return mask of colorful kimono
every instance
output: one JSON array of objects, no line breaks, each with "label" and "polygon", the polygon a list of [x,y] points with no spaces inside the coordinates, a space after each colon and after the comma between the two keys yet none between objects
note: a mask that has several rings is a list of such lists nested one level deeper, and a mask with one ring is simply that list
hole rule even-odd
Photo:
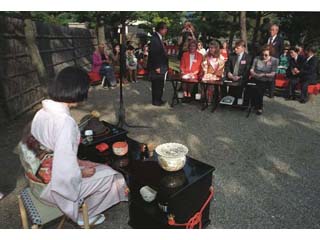
[{"label": "colorful kimono", "polygon": [[207,55],[204,60],[202,64],[202,68],[204,73],[203,81],[210,80],[220,80],[223,74],[224,70],[225,61],[223,56],[221,54],[218,59]]},{"label": "colorful kimono", "polygon": [[71,117],[69,109],[65,104],[49,100],[42,101],[43,108],[37,112],[32,122],[31,131],[32,136],[42,145],[53,152],[51,180],[42,191],[40,198],[46,202],[56,205],[69,217],[74,221],[82,218],[79,214],[79,206],[84,199],[89,207],[89,217],[92,217],[102,212],[121,201],[127,201],[127,197],[125,193],[126,185],[123,176],[108,166],[104,165],[98,165],[93,176],[86,178],[82,178],[81,169],[78,164],[77,152],[80,139],[80,133],[75,120]]}]

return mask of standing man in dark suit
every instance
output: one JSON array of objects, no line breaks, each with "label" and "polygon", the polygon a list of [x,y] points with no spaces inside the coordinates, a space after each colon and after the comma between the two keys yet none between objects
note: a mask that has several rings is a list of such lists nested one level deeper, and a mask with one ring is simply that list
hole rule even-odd
[{"label": "standing man in dark suit", "polygon": [[164,81],[165,75],[168,70],[168,58],[162,38],[167,34],[168,29],[166,23],[162,22],[157,24],[151,40],[150,49],[147,66],[149,71],[149,78],[152,84],[152,104],[156,106],[161,106],[165,104],[165,103],[162,99],[164,85]]},{"label": "standing man in dark suit", "polygon": [[[228,84],[233,86],[229,86],[229,90],[228,95],[235,97],[235,103],[237,103],[238,99],[243,97],[242,96],[244,86],[248,79],[250,69],[252,61],[251,56],[245,52],[246,48],[245,49],[246,44],[244,40],[240,40],[235,43],[234,53],[230,55],[226,63],[225,68],[225,75],[227,81],[232,81],[232,84]],[[226,87],[224,84],[223,91],[226,94]],[[248,104],[244,100],[243,105]]]},{"label": "standing man in dark suit", "polygon": [[314,47],[308,47],[305,49],[306,57],[306,58],[302,66],[300,73],[301,78],[300,82],[301,86],[301,96],[300,103],[306,103],[308,100],[308,86],[312,84],[317,84],[318,58],[314,55],[316,55],[316,48]]},{"label": "standing man in dark suit", "polygon": [[[281,36],[278,35],[279,31],[279,26],[276,24],[272,24],[269,31],[270,33],[267,43],[270,47],[270,55],[275,58],[279,59],[281,54],[283,53],[284,43],[284,42]],[[275,81],[276,80],[272,81],[271,81],[269,87],[268,85],[269,93],[269,97],[272,98],[274,97]]]},{"label": "standing man in dark suit", "polygon": [[289,60],[289,66],[286,71],[286,76],[289,80],[288,93],[288,98],[285,100],[295,100],[295,90],[297,85],[300,81],[301,79],[300,72],[304,63],[304,58],[302,55],[298,54],[300,50],[296,47],[291,47],[289,50],[290,59]]}]

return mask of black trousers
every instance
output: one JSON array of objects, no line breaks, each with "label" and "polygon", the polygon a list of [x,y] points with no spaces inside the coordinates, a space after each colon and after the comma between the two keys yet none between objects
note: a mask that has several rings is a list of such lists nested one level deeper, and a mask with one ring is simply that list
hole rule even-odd
[{"label": "black trousers", "polygon": [[151,71],[149,75],[149,78],[151,82],[152,86],[152,103],[155,104],[159,104],[162,102],[162,98],[164,85],[164,80],[165,74],[157,74],[156,72],[152,71]]},{"label": "black trousers", "polygon": [[256,109],[263,109],[263,99],[267,86],[269,86],[270,83],[268,82],[257,81],[255,82],[257,86],[256,87],[256,93],[254,99],[253,104]]},{"label": "black trousers", "polygon": [[225,82],[222,86],[221,84],[221,94],[223,98],[225,96],[228,95],[232,96],[236,98],[240,98],[242,97],[243,87],[244,89],[244,84],[241,82],[240,81],[238,86],[229,86],[229,89],[227,90],[228,85]]},{"label": "black trousers", "polygon": [[225,84],[224,83],[221,87],[221,96],[222,98],[228,95],[235,97],[235,102],[233,103],[237,104],[237,100],[238,98],[242,98],[242,95],[244,87],[242,84],[238,86],[229,86],[229,90],[227,90],[227,85]]},{"label": "black trousers", "polygon": [[288,94],[289,97],[294,97],[295,95],[295,90],[297,85],[300,81],[300,78],[296,77],[295,78],[291,78],[289,79]]}]

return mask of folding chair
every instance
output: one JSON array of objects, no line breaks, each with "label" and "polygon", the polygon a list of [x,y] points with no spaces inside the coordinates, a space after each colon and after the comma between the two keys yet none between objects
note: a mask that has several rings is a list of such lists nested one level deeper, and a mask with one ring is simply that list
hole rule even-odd
[{"label": "folding chair", "polygon": [[[23,189],[19,195],[18,198],[19,207],[22,226],[25,230],[29,228],[29,221],[30,221],[32,229],[37,229],[42,227],[43,225],[61,217],[61,220],[57,227],[58,229],[62,228],[67,218],[67,216],[57,207],[45,204],[33,195],[29,187]],[[88,229],[90,228],[89,222],[88,209],[87,205],[84,203],[82,203],[80,209],[83,215],[83,219],[84,223],[83,228]]]}]

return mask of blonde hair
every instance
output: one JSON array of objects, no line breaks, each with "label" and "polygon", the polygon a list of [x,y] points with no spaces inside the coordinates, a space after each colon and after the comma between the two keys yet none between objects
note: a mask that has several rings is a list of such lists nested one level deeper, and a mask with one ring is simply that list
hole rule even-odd
[{"label": "blonde hair", "polygon": [[217,58],[219,58],[220,54],[220,45],[216,40],[215,42],[214,40],[209,43],[209,48],[212,47],[214,47],[216,50],[214,55],[213,56],[210,52],[210,49],[207,54],[209,56],[211,56]]}]

